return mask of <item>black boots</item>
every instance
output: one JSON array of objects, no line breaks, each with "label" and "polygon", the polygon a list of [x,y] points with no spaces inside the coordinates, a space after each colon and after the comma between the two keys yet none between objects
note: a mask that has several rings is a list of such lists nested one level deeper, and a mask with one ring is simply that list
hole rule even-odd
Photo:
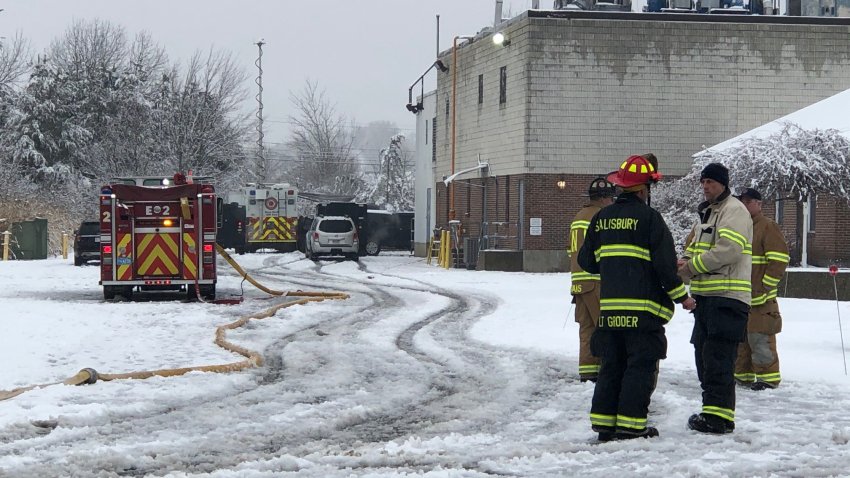
[{"label": "black boots", "polygon": [[761,391],[767,389],[773,389],[777,388],[777,385],[770,383],[762,381],[758,381],[751,385],[750,388],[755,391]]},{"label": "black boots", "polygon": [[646,427],[645,429],[637,431],[638,430],[625,429],[619,428],[616,434],[618,440],[625,440],[639,438],[650,438],[659,437],[659,431],[654,427]]},{"label": "black boots", "polygon": [[732,433],[734,430],[734,422],[726,420],[715,415],[701,413],[692,415],[691,416],[688,421],[688,428],[703,433],[719,434]]},{"label": "black boots", "polygon": [[653,427],[648,427],[642,430],[618,429],[616,432],[612,430],[601,430],[597,428],[598,436],[598,440],[601,442],[605,442],[617,440],[626,440],[638,438],[649,438],[658,437],[659,433],[657,429]]}]

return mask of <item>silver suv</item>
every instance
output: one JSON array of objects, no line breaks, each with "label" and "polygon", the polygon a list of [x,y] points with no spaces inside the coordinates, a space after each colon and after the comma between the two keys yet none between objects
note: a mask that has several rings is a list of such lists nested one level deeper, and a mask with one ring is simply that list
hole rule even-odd
[{"label": "silver suv", "polygon": [[305,256],[309,259],[315,259],[320,256],[343,256],[349,259],[358,260],[359,238],[354,222],[348,216],[320,216],[315,218],[307,235],[305,246]]}]

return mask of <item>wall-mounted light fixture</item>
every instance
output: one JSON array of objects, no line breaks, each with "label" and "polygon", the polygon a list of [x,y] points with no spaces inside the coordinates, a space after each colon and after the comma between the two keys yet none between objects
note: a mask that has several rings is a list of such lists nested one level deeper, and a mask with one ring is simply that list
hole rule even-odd
[{"label": "wall-mounted light fixture", "polygon": [[565,180],[561,179],[556,182],[556,187],[560,190],[565,190],[567,185],[567,183]]},{"label": "wall-mounted light fixture", "polygon": [[[417,114],[423,110],[424,106],[421,99],[425,97],[424,90],[424,82],[423,80],[429,71],[435,68],[442,72],[447,72],[449,68],[438,58],[409,88],[409,97],[408,102],[406,105],[406,109],[412,113]],[[420,100],[415,103],[413,101],[413,96],[412,91],[418,82],[420,84],[421,88]]]},{"label": "wall-mounted light fixture", "polygon": [[510,40],[506,38],[504,34],[502,32],[498,32],[493,35],[492,39],[494,44],[498,46],[501,46],[506,47],[510,45]]}]

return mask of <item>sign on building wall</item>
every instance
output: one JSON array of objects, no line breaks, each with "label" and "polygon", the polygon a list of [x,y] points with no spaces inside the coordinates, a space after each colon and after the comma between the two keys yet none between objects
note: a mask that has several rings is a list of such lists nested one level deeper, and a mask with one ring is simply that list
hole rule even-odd
[{"label": "sign on building wall", "polygon": [[530,218],[530,223],[529,234],[533,236],[538,236],[542,235],[542,218]]}]

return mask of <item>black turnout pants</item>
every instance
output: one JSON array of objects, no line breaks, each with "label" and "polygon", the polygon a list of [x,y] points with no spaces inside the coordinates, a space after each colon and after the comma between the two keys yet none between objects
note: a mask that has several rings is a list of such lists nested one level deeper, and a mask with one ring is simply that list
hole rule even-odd
[{"label": "black turnout pants", "polygon": [[695,320],[691,341],[695,348],[695,358],[696,368],[703,392],[703,411],[707,406],[732,411],[732,418],[726,418],[734,422],[735,396],[734,372],[738,344],[746,340],[747,323],[749,306],[741,301],[722,297],[696,296]]},{"label": "black turnout pants", "polygon": [[664,329],[660,327],[652,330],[629,330],[597,328],[591,340],[591,349],[594,355],[601,358],[601,366],[593,395],[591,413],[598,414],[641,419],[646,419],[651,396],[655,388],[658,369],[658,361],[666,357],[667,342]]}]

